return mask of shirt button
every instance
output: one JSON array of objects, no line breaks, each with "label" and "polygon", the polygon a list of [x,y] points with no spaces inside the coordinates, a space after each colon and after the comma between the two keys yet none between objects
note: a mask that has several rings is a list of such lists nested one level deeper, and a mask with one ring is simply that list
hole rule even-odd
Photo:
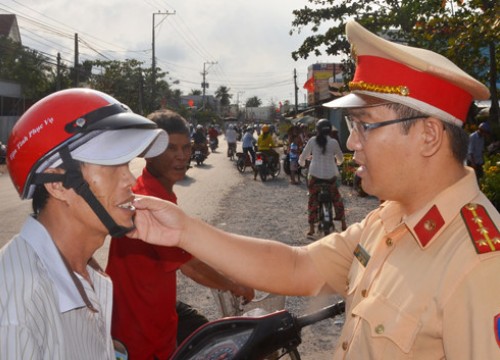
[{"label": "shirt button", "polygon": [[383,334],[385,330],[384,326],[381,324],[377,325],[375,328],[375,332],[378,334]]},{"label": "shirt button", "polygon": [[365,289],[364,288],[361,292],[362,297],[367,297],[368,291]]},{"label": "shirt button", "polygon": [[393,240],[391,238],[387,238],[386,241],[386,245],[390,247],[391,246],[393,245]]},{"label": "shirt button", "polygon": [[346,341],[345,340],[342,344],[342,348],[344,351],[347,350],[348,346],[348,342]]}]

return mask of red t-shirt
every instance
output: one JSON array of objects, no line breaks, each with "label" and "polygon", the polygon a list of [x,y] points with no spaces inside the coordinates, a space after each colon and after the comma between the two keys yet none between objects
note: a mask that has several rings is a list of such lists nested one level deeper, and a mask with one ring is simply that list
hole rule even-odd
[{"label": "red t-shirt", "polygon": [[[175,349],[176,345],[177,324],[176,301],[176,271],[184,263],[191,259],[191,255],[180,248],[158,246],[149,244],[139,240],[125,237],[111,240],[108,262],[106,271],[113,280],[113,295],[112,336],[125,344],[129,354],[129,358],[134,360],[149,359],[167,359]],[[133,188],[134,193],[155,196],[177,204],[177,196],[173,193],[168,193],[156,178],[145,169]]]},{"label": "red t-shirt", "polygon": [[210,139],[213,139],[218,137],[218,131],[214,128],[209,128],[208,133]]}]

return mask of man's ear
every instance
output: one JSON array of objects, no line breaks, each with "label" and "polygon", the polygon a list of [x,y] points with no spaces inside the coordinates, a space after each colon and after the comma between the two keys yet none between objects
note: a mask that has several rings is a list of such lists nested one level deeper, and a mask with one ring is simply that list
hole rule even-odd
[{"label": "man's ear", "polygon": [[443,124],[441,120],[431,117],[429,117],[423,120],[423,129],[422,136],[423,140],[422,147],[422,156],[431,156],[438,152],[443,145],[444,138],[445,134],[445,129]]},{"label": "man's ear", "polygon": [[[44,185],[48,193],[53,197],[57,199],[65,201],[66,197],[66,192],[69,190],[64,187],[62,182],[48,182],[50,183],[45,183]],[[64,174],[66,170],[59,168],[49,168],[44,171],[44,173],[57,174]]]}]

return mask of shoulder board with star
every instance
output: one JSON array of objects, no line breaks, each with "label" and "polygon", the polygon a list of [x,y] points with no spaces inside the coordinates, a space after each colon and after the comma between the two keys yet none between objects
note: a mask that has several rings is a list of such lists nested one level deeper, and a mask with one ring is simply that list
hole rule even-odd
[{"label": "shoulder board with star", "polygon": [[468,231],[477,253],[482,254],[490,252],[500,251],[500,233],[498,229],[484,207],[478,204],[470,203],[461,208],[461,215],[465,222]]}]

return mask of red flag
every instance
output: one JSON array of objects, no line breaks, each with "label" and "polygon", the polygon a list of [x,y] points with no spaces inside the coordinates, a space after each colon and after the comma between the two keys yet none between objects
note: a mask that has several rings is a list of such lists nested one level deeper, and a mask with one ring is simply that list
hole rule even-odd
[{"label": "red flag", "polygon": [[194,103],[193,99],[189,99],[188,101],[188,105],[191,107],[195,106],[194,105]]},{"label": "red flag", "polygon": [[314,92],[315,86],[314,81],[314,77],[311,77],[304,83],[303,88],[307,90],[309,92]]}]

